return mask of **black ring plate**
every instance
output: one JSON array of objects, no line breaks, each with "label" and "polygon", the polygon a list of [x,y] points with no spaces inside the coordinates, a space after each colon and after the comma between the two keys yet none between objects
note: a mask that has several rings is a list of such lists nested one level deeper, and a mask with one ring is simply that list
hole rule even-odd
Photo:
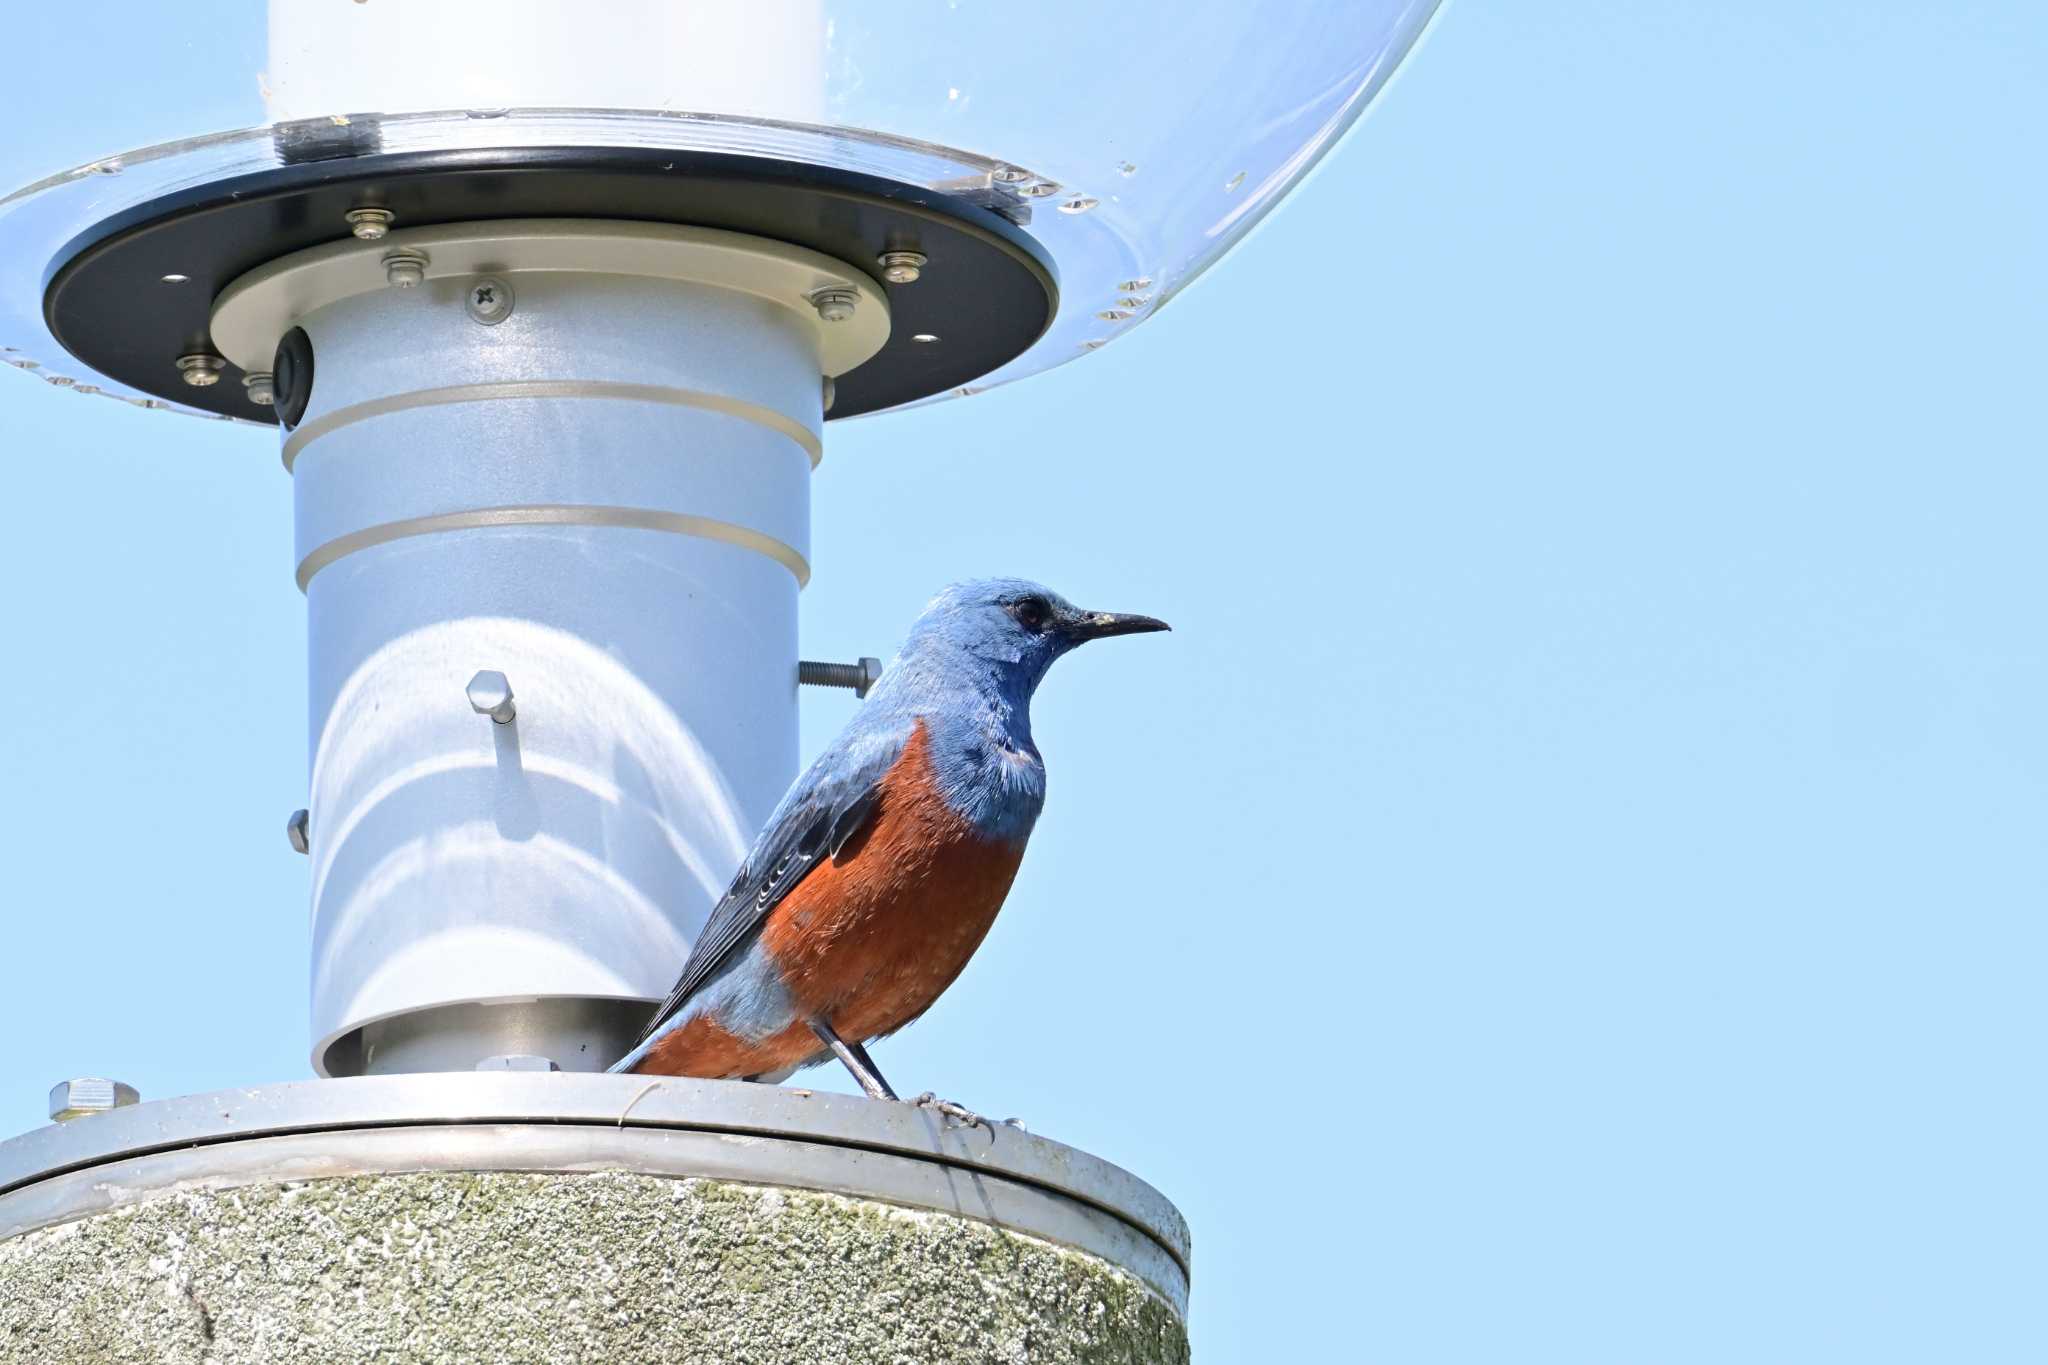
[{"label": "black ring plate", "polygon": [[[1045,332],[1057,304],[1053,265],[1032,238],[996,208],[931,190],[835,169],[721,154],[618,148],[549,148],[352,155],[293,164],[164,196],[96,225],[61,251],[47,277],[43,306],[52,335],[77,359],[111,379],[174,403],[255,421],[275,420],[271,411],[249,402],[232,363],[211,388],[183,384],[174,362],[181,354],[210,351],[211,302],[226,285],[259,265],[307,247],[349,238],[344,213],[356,207],[387,207],[397,229],[459,222],[548,217],[649,221],[730,230],[811,248],[874,276],[892,305],[892,332],[881,353],[837,380],[833,418],[901,405],[968,384],[1020,355]],[[922,279],[909,285],[881,286],[876,258],[888,250],[916,250],[929,257]],[[941,338],[930,345],[912,341],[918,333]],[[184,284],[162,282],[172,273],[188,276]]]}]

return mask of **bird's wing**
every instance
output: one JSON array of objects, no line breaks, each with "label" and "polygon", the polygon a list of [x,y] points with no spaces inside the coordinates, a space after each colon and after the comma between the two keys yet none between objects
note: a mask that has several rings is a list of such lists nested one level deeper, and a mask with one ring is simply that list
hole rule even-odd
[{"label": "bird's wing", "polygon": [[702,929],[672,991],[652,1017],[635,1046],[654,1035],[735,951],[751,939],[777,904],[819,863],[833,856],[869,821],[878,805],[881,781],[906,746],[913,726],[907,723],[852,731],[803,775],[787,794]]}]

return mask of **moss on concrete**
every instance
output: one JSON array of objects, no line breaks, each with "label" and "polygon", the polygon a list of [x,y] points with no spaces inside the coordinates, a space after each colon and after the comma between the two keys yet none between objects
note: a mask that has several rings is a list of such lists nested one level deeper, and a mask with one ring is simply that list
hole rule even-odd
[{"label": "moss on concrete", "polygon": [[0,1243],[0,1362],[267,1363],[653,1361],[724,1363],[1016,1362],[1127,1365],[1187,1361],[1186,1335],[1172,1311],[1134,1278],[1099,1259],[974,1221],[819,1193],[621,1174],[561,1175],[482,1173],[401,1175],[180,1193]]}]

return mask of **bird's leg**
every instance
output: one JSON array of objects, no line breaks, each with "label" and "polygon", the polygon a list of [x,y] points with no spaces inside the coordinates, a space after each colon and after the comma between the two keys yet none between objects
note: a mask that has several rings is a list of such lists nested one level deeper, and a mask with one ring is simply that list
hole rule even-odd
[{"label": "bird's leg", "polygon": [[829,1024],[822,1020],[811,1020],[810,1027],[847,1069],[870,1098],[895,1100],[899,1098],[881,1075],[861,1045],[843,1041]]},{"label": "bird's leg", "polygon": [[[894,1100],[900,1099],[882,1076],[862,1045],[843,1040],[829,1024],[822,1020],[810,1020],[810,1027],[847,1069],[870,1098]],[[944,1115],[951,1122],[987,1129],[992,1143],[995,1135],[995,1125],[988,1119],[956,1103],[940,1099],[933,1092],[926,1092],[911,1102],[914,1107],[928,1109]],[[1008,1125],[1022,1127],[1014,1120],[1007,1120]]]},{"label": "bird's leg", "polygon": [[882,1097],[892,1099],[899,1098],[881,1075],[880,1071],[863,1045],[856,1042],[847,1042],[845,1045],[858,1062],[879,1085],[883,1093]]}]

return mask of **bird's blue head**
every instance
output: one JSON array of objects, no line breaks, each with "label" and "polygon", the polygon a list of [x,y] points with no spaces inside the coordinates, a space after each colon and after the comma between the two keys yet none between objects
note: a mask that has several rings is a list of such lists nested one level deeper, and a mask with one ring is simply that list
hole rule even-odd
[{"label": "bird's blue head", "polygon": [[912,668],[964,664],[985,673],[1016,701],[1027,701],[1054,660],[1086,641],[1110,636],[1169,630],[1167,623],[1148,616],[1080,609],[1045,587],[1025,580],[1001,578],[966,581],[952,585],[935,597],[911,629],[898,662]]},{"label": "bird's blue head", "polygon": [[1020,841],[1028,836],[1044,800],[1045,773],[1032,739],[1029,710],[1036,687],[1053,661],[1083,642],[1105,636],[1167,630],[1166,624],[1148,616],[1082,610],[1040,585],[1019,579],[991,579],[957,583],[935,597],[917,621],[856,719],[855,726],[899,735],[903,722],[913,719],[930,726],[938,784],[949,806],[990,837]]}]

